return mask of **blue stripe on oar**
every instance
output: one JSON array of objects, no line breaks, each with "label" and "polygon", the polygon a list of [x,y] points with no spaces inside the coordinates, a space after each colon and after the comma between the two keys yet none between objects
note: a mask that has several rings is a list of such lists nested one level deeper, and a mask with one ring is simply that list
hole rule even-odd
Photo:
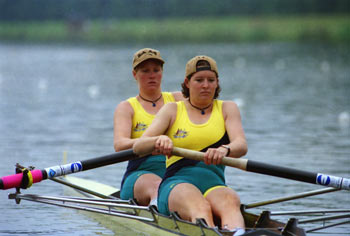
[{"label": "blue stripe on oar", "polygon": [[350,179],[334,176],[318,173],[316,179],[316,183],[325,186],[334,187],[334,188],[350,190]]}]

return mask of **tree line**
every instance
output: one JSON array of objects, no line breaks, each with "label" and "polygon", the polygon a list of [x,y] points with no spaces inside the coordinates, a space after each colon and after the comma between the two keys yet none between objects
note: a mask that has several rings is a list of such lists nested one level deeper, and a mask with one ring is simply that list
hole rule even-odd
[{"label": "tree line", "polygon": [[350,0],[0,0],[0,21],[42,21],[76,19],[112,19],[147,18],[157,18],[198,17],[238,15],[277,15],[288,14],[292,15],[317,14],[348,14],[350,11]]}]

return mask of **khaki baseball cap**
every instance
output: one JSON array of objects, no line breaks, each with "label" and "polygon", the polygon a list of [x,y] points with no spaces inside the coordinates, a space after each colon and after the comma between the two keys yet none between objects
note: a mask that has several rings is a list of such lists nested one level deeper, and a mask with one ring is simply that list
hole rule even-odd
[{"label": "khaki baseball cap", "polygon": [[152,59],[157,60],[161,62],[161,64],[164,64],[164,61],[160,55],[160,52],[157,50],[149,48],[145,48],[141,49],[134,54],[133,61],[133,69],[135,69],[138,65],[147,60]]},{"label": "khaki baseball cap", "polygon": [[[217,77],[218,76],[218,72],[217,65],[215,60],[208,56],[202,55],[198,56],[196,56],[188,61],[186,65],[186,77],[196,72],[206,70],[210,70],[216,73]],[[206,63],[200,63],[198,62],[203,61],[208,62]]]}]

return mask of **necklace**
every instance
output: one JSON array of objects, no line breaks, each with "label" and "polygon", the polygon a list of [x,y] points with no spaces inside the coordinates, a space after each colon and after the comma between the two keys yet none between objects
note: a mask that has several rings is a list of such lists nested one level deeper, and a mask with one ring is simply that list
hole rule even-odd
[{"label": "necklace", "polygon": [[207,106],[203,108],[198,108],[200,107],[194,106],[191,102],[189,98],[188,100],[191,106],[201,111],[201,114],[204,115],[205,114],[205,110],[211,106],[213,104],[211,103]]},{"label": "necklace", "polygon": [[142,100],[152,103],[152,106],[155,107],[156,107],[156,102],[162,97],[162,93],[160,96],[161,97],[159,97],[155,100],[154,101],[143,98],[139,93],[139,96]]}]

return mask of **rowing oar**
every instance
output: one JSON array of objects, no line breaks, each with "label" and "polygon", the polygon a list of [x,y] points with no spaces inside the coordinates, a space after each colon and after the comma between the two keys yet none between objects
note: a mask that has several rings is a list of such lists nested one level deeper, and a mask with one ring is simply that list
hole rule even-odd
[{"label": "rowing oar", "polygon": [[[273,176],[309,183],[313,184],[317,184],[325,186],[332,187],[339,189],[350,190],[350,179],[339,177],[318,173],[314,173],[306,171],[279,166],[241,158],[223,157],[221,164],[228,166],[234,167],[245,171],[258,173]],[[190,159],[200,161],[204,160],[204,152],[195,151],[176,147],[173,147],[172,154],[178,156],[184,157]],[[136,142],[133,148],[135,153],[141,156],[147,155],[153,151],[152,143],[153,139],[149,139],[151,140],[142,142]]]},{"label": "rowing oar", "polygon": [[59,165],[50,167],[40,170],[38,169],[24,172],[27,174],[20,173],[8,176],[1,177],[0,182],[0,189],[21,188],[25,188],[30,187],[31,183],[36,183],[46,179],[51,179],[55,177],[71,174],[92,169],[125,161],[138,158],[134,153],[132,149],[126,150],[103,156],[75,162],[63,165]]}]

